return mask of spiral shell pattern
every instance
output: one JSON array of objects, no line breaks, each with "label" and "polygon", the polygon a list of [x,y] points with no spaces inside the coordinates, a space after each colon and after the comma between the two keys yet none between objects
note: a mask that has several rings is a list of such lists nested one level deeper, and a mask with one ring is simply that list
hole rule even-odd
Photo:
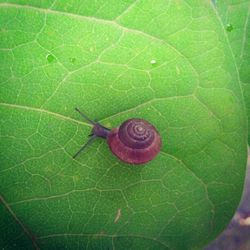
[{"label": "spiral shell pattern", "polygon": [[121,141],[126,145],[131,148],[136,149],[141,149],[145,148],[151,144],[153,142],[155,133],[153,128],[152,125],[147,122],[143,120],[137,119],[129,119],[122,124],[119,129],[118,135]]},{"label": "spiral shell pattern", "polygon": [[159,134],[153,125],[146,121],[142,119],[137,119],[133,118],[135,119],[130,119],[121,124],[121,126],[112,130],[107,139],[110,148],[113,153],[120,159],[125,162],[135,164],[141,164],[147,162],[151,160],[159,153],[161,146],[161,139]]}]

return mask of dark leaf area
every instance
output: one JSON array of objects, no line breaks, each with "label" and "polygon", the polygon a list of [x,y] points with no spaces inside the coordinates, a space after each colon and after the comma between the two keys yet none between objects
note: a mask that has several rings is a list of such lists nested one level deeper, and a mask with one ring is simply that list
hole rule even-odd
[{"label": "dark leaf area", "polygon": [[250,248],[250,156],[248,162],[247,176],[245,184],[244,192],[241,203],[234,216],[232,220],[225,231],[212,243],[205,250],[249,250]]}]

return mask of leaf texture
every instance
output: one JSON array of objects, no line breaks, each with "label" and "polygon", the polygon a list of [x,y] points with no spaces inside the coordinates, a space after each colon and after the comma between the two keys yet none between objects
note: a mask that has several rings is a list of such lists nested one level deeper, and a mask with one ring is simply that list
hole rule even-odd
[{"label": "leaf texture", "polygon": [[[225,1],[219,1],[215,3],[215,7],[222,22],[227,31],[227,35],[235,61],[239,75],[240,80],[244,95],[247,112],[248,118],[248,123],[250,123],[250,17],[250,1],[244,1],[238,0],[234,1],[229,0]],[[250,144],[250,134],[248,128],[248,144]],[[227,27],[232,27],[232,30],[231,30]]]},{"label": "leaf texture", "polygon": [[[15,249],[18,244],[20,249],[137,249],[200,249],[219,234],[230,220],[240,200],[246,167],[247,131],[244,104],[237,71],[237,59],[232,55],[226,32],[218,15],[210,2],[193,0],[179,1],[156,0],[152,1],[139,0],[57,1],[14,0],[0,2],[0,115],[1,130],[0,153],[1,165],[0,169],[1,215],[1,248]],[[108,127],[115,127],[128,118],[135,117],[144,118],[156,126],[162,136],[163,146],[160,155],[150,163],[137,167],[128,165],[117,160],[108,149],[104,140],[97,140],[74,161],[72,156],[86,140],[91,128],[74,110],[77,106],[89,116]]]}]

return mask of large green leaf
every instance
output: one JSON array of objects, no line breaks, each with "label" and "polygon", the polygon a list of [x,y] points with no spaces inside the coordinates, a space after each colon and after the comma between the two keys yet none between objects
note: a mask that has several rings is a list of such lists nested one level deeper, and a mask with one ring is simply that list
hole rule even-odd
[{"label": "large green leaf", "polygon": [[[1,130],[0,155],[1,159],[0,184],[2,206],[0,227],[2,248],[78,249],[199,249],[221,232],[232,216],[241,196],[246,162],[246,120],[242,95],[239,83],[235,59],[232,55],[224,28],[217,13],[208,1],[126,0],[111,0],[59,1],[13,0],[8,3],[0,0],[0,70],[0,102]],[[111,153],[103,140],[96,141],[75,161],[71,157],[86,140],[91,128],[74,110],[76,106],[95,119],[110,127],[115,127],[129,117],[141,117],[153,123],[161,133],[163,145],[160,155],[153,161],[143,166],[129,166],[117,160]]]},{"label": "large green leaf", "polygon": [[[220,17],[222,23],[227,31],[228,40],[229,40],[232,52],[235,58],[235,62],[239,73],[240,80],[244,94],[247,111],[248,117],[248,122],[250,125],[250,0],[241,0],[227,0],[215,2],[215,9]],[[249,125],[248,134],[248,142],[250,146],[250,127]]]}]

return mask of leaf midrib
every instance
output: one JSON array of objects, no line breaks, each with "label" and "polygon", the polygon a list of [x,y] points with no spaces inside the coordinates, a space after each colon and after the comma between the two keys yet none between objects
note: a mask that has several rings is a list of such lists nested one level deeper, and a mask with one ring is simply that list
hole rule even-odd
[{"label": "leaf midrib", "polygon": [[2,106],[10,108],[24,109],[25,110],[37,112],[51,115],[55,116],[60,119],[62,120],[66,120],[86,126],[91,127],[92,127],[92,125],[85,122],[80,121],[67,116],[65,116],[61,114],[47,110],[39,108],[36,108],[28,106],[16,104],[4,103],[0,103],[0,106]]},{"label": "leaf midrib", "polygon": [[[88,123],[77,120],[68,116],[67,116],[41,108],[37,108],[29,106],[17,104],[5,103],[1,102],[0,105],[5,107],[12,108],[20,109],[37,112],[42,113],[43,113],[54,116],[62,120],[66,120],[71,121],[71,122],[90,127],[92,127],[92,125]],[[195,97],[194,94],[190,94],[192,95],[177,96],[161,97],[157,98],[153,98],[149,100],[134,106],[128,109],[123,110],[119,112],[103,118],[104,119],[99,120],[100,123],[104,121],[115,117],[122,114],[132,111],[136,109],[152,103],[155,102],[165,100],[178,99],[182,98]],[[212,115],[217,119],[218,119],[214,114]],[[211,112],[213,111],[208,110]]]}]

